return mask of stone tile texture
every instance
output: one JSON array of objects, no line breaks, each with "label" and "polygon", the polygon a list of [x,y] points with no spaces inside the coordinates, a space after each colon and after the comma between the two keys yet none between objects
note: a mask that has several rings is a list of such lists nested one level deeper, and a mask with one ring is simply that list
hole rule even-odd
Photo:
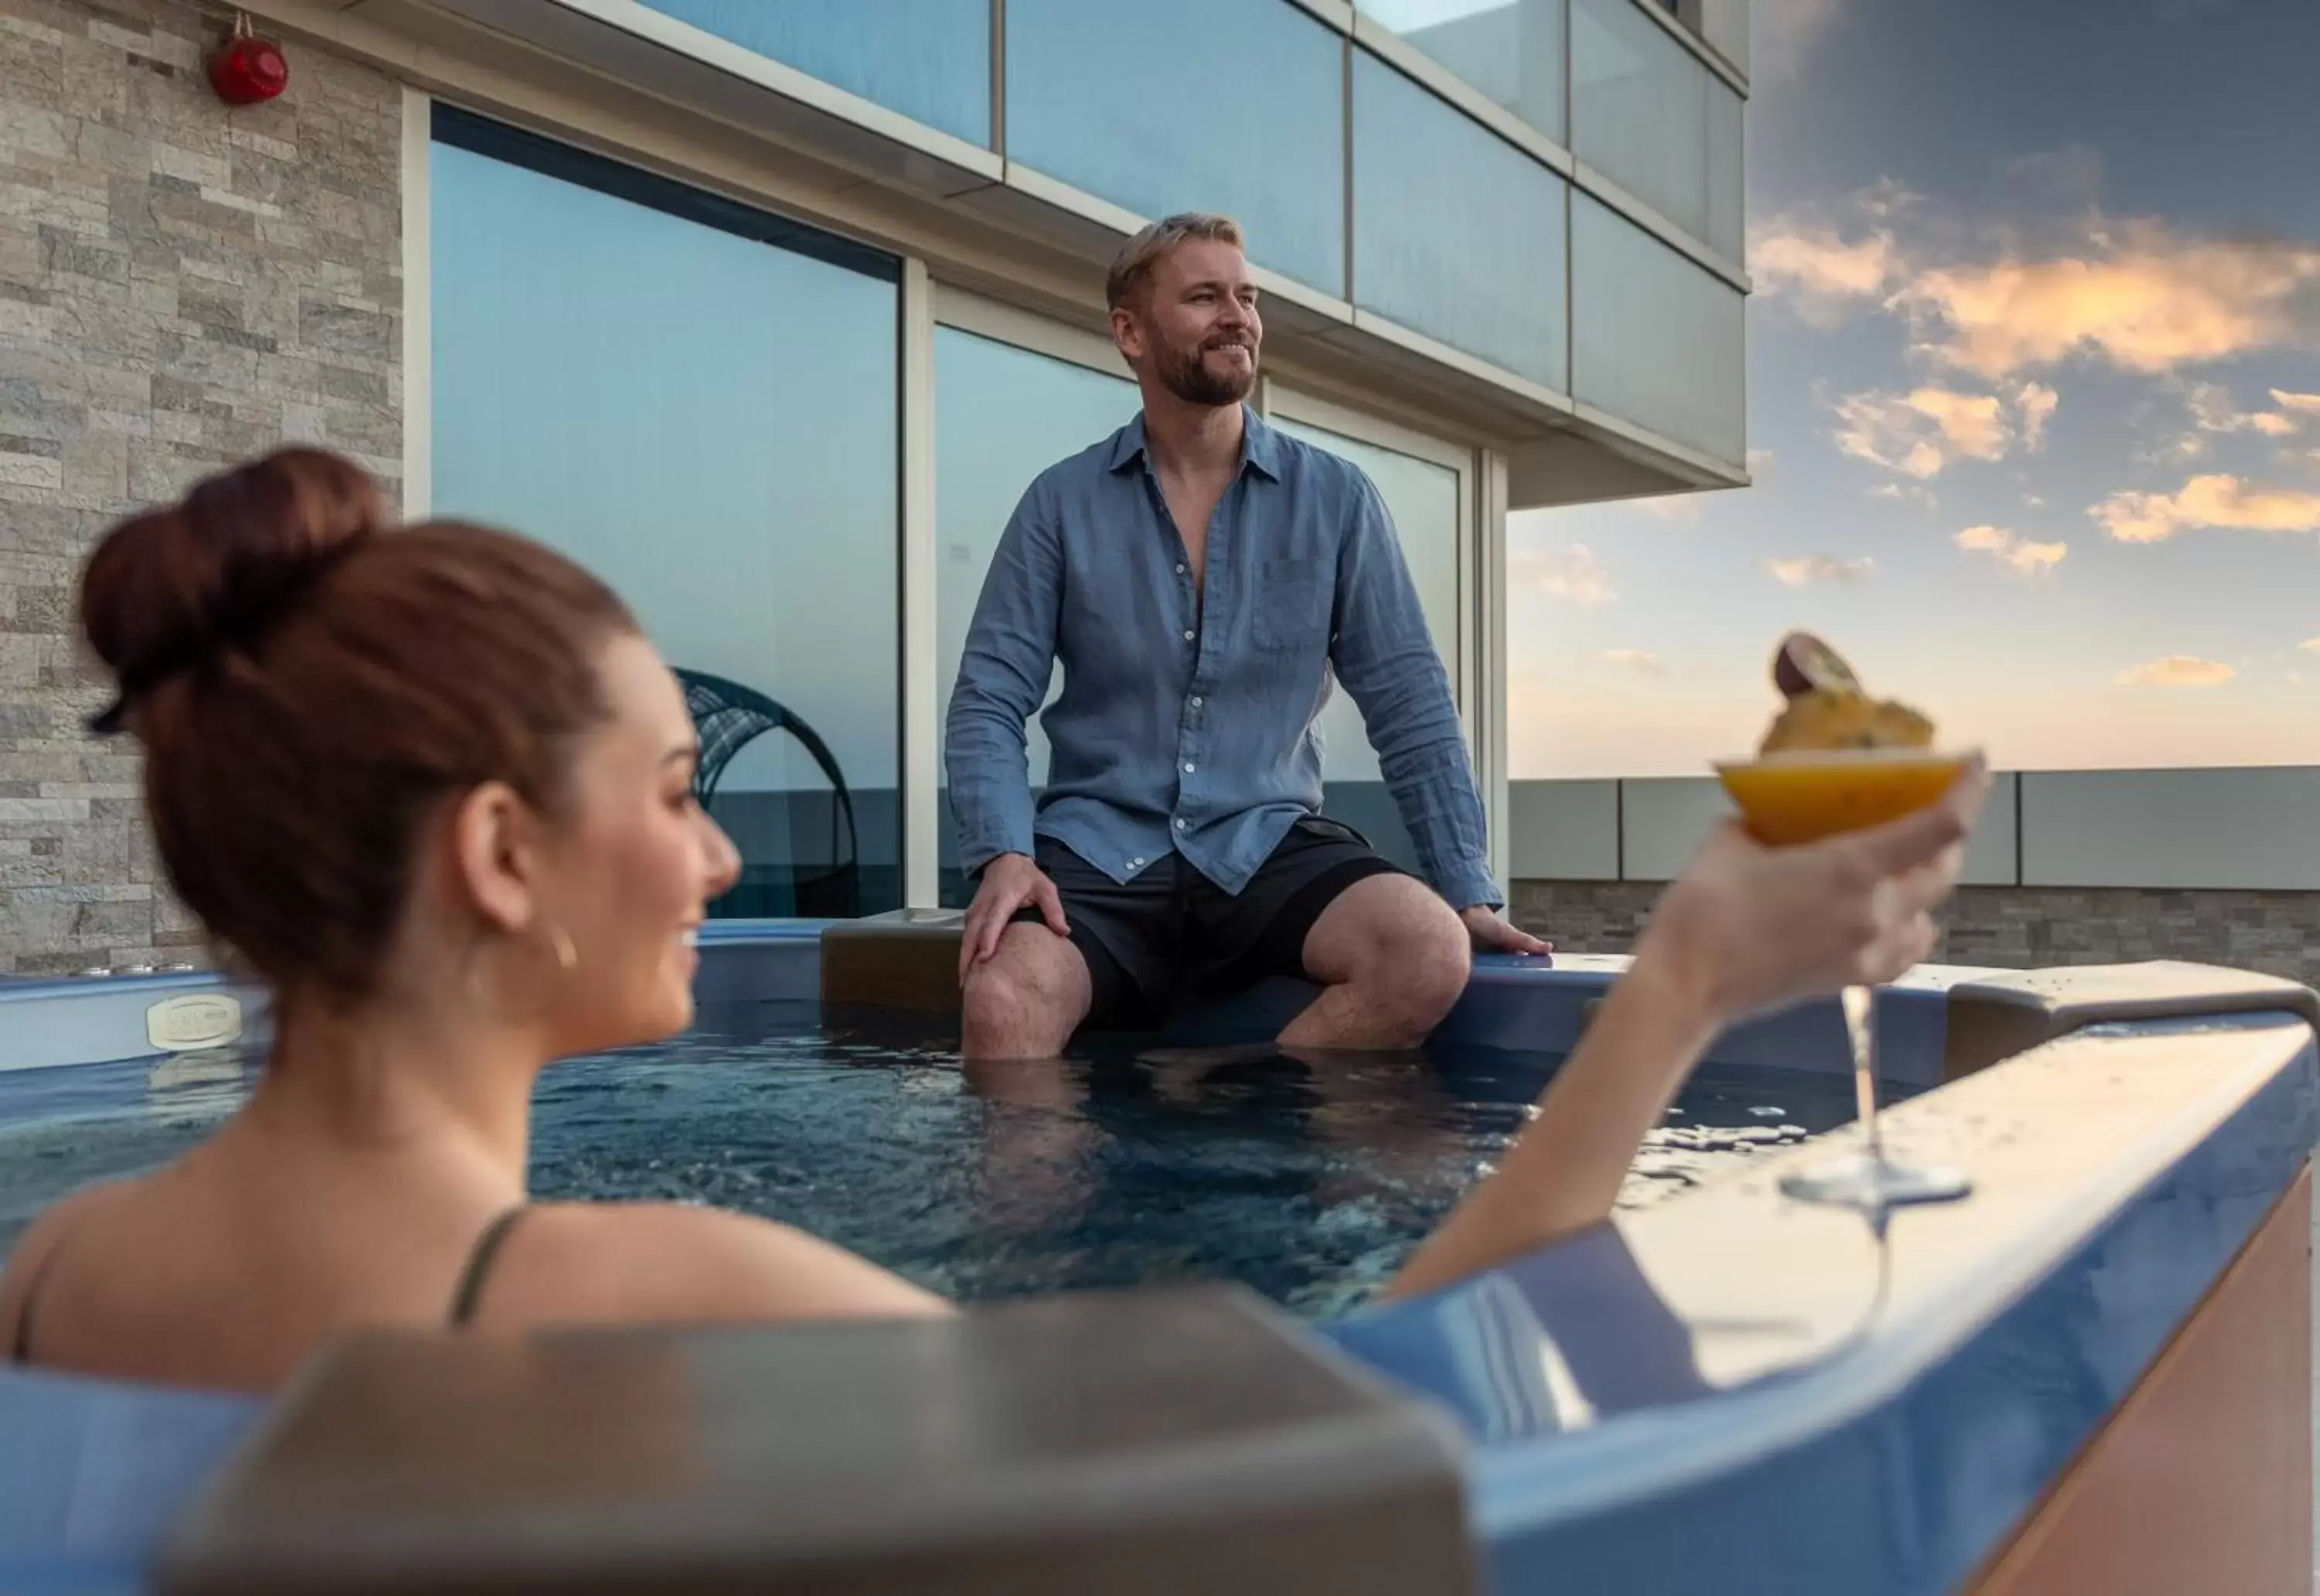
[{"label": "stone tile texture", "polygon": [[[1963,888],[1945,912],[1938,961],[2012,967],[2096,964],[2173,958],[2247,968],[2320,985],[2320,893],[2221,890],[2079,889],[2009,886]],[[1511,913],[1523,927],[1572,952],[1627,953],[1663,888],[1658,884],[1525,881],[1513,884]]]},{"label": "stone tile texture", "polygon": [[187,0],[0,0],[0,971],[38,972],[200,958],[198,929],[167,896],[141,818],[134,748],[90,740],[80,727],[106,693],[78,657],[71,625],[77,564],[113,521],[234,460],[288,441],[314,441],[358,457],[393,486],[401,468],[400,89],[385,75],[295,41],[287,47],[293,82],[285,96],[261,107],[229,108],[208,87],[202,58],[231,30],[231,9]]}]

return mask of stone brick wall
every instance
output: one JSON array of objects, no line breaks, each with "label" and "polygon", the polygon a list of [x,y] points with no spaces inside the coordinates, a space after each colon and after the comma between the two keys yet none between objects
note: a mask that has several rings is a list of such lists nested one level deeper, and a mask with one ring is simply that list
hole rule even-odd
[{"label": "stone brick wall", "polygon": [[0,0],[0,970],[50,971],[197,957],[198,931],[163,890],[140,817],[134,750],[86,739],[80,724],[105,694],[78,663],[70,622],[77,564],[112,521],[222,465],[290,440],[317,441],[361,458],[394,485],[401,456],[400,92],[393,81],[367,68],[294,43],[290,91],[268,105],[230,110],[209,90],[200,59],[231,27],[231,9],[179,0]]},{"label": "stone brick wall", "polygon": [[[2320,986],[2320,892],[1973,887],[1962,890],[1944,915],[1944,937],[1937,960],[2016,968],[2177,958],[2262,971]],[[1516,882],[1511,911],[1519,924],[1573,952],[1626,953],[1663,888],[1652,883]]]}]

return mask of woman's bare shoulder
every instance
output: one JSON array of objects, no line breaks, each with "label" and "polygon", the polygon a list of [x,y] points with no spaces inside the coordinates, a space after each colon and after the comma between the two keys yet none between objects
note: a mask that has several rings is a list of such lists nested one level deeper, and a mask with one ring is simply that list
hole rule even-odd
[{"label": "woman's bare shoulder", "polygon": [[852,1253],[785,1225],[727,1211],[671,1203],[542,1204],[530,1211],[501,1256],[480,1316],[482,1321],[578,1322],[927,1316],[949,1313],[952,1304]]},{"label": "woman's bare shoulder", "polygon": [[89,1186],[47,1207],[32,1220],[10,1249],[5,1272],[0,1272],[0,1339],[14,1344],[25,1298],[68,1234],[88,1218],[116,1207],[131,1195],[139,1182],[130,1178]]}]

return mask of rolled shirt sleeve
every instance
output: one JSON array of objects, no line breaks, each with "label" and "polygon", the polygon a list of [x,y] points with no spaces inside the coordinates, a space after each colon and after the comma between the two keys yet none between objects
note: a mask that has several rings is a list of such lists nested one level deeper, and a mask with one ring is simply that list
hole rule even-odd
[{"label": "rolled shirt sleeve", "polygon": [[1414,842],[1421,870],[1455,908],[1503,905],[1504,898],[1489,868],[1486,821],[1446,670],[1433,643],[1418,596],[1383,501],[1365,476],[1339,556],[1337,606],[1329,656],[1338,679],[1359,709],[1383,776]]},{"label": "rolled shirt sleeve", "polygon": [[1035,813],[1028,766],[1027,724],[1047,695],[1056,655],[1062,566],[1056,523],[1041,480],[1024,494],[999,541],[970,625],[946,722],[946,768],[963,866],[970,876],[1002,853],[1033,854]]}]

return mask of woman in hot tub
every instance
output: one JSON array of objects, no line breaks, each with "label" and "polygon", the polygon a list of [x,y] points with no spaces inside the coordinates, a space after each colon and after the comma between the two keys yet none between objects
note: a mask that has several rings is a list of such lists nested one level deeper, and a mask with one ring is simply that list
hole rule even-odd
[{"label": "woman in hot tub", "polygon": [[[274,1388],[326,1338],[356,1326],[460,1326],[496,1332],[560,1324],[944,1313],[951,1305],[856,1256],[775,1222],[673,1203],[528,1203],[526,1131],[534,1078],[555,1057],[667,1038],[689,1024],[697,927],[738,869],[734,849],[693,800],[693,730],[675,681],[615,594],[565,558],[510,534],[443,523],[390,530],[373,483],[340,458],[292,449],[222,475],[110,533],[86,566],[80,622],[120,692],[98,729],[131,730],[145,748],[147,806],[169,882],[214,937],[276,992],[276,1047],[247,1105],[204,1145],[157,1173],[88,1189],[43,1213],[15,1248],[0,1289],[0,1328],[17,1360],[88,1374],[258,1392]],[[1730,827],[1717,832],[1662,902],[1636,956],[1515,1146],[1407,1264],[1394,1292],[1442,1285],[1605,1218],[1635,1149],[1711,1038],[1728,1022],[1781,1002],[1895,975],[1926,956],[1987,781],[1977,766],[1940,805],[1892,825],[1813,847],[1766,851]]]}]

